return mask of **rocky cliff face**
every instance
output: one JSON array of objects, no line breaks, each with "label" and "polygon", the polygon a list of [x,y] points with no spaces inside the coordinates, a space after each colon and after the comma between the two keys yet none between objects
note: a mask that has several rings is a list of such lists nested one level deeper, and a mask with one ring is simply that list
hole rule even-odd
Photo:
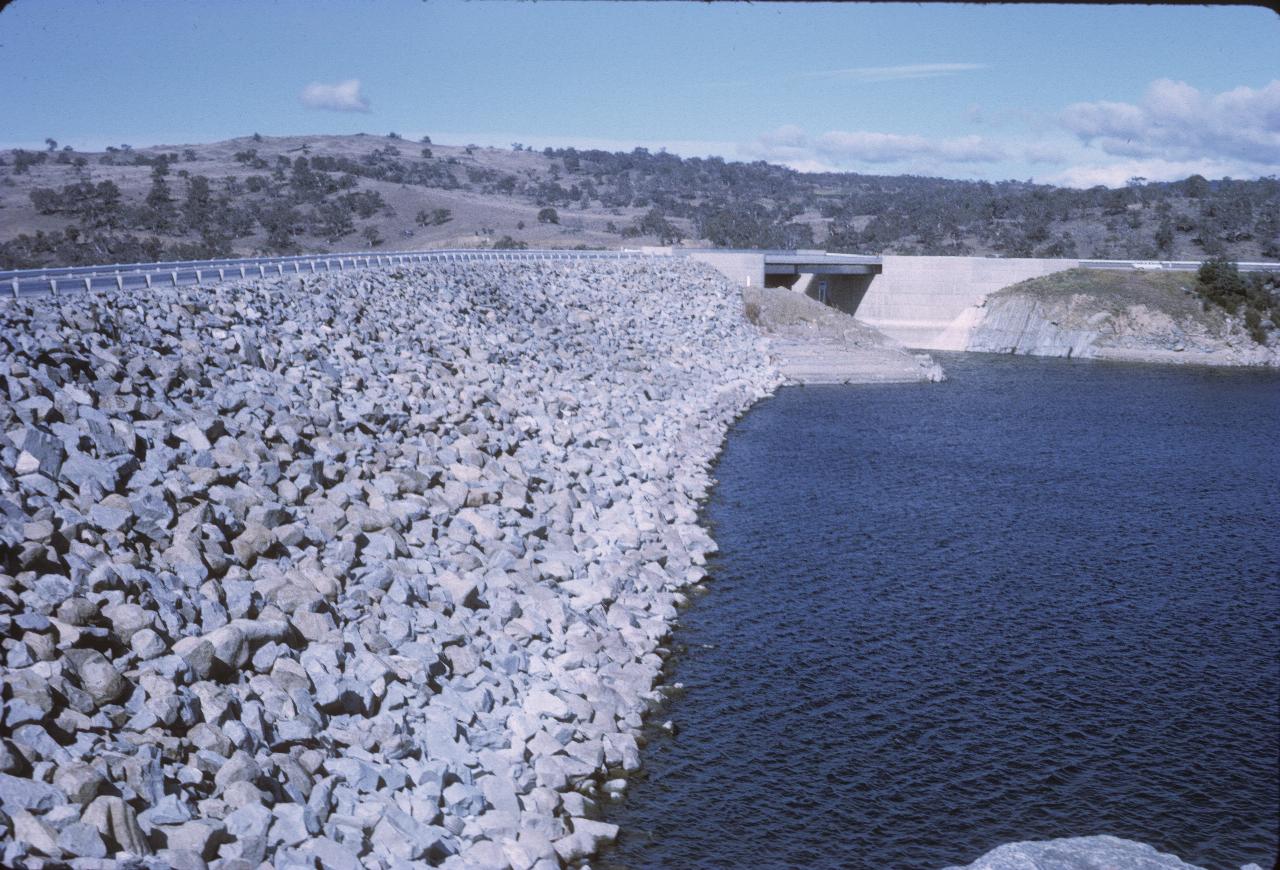
[{"label": "rocky cliff face", "polygon": [[1280,347],[1255,343],[1238,320],[1213,307],[1206,311],[1189,288],[1195,279],[1188,275],[1119,275],[1073,271],[1017,284],[989,296],[976,309],[965,350],[1047,356],[1226,365],[1280,366]]}]

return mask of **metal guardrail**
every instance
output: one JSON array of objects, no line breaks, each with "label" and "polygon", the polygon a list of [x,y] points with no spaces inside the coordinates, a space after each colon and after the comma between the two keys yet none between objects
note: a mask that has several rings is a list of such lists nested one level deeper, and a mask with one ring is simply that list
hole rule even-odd
[{"label": "metal guardrail", "polygon": [[[1172,271],[1197,271],[1203,263],[1197,261],[1150,261],[1128,260],[1078,260],[1079,266],[1083,268],[1102,270]],[[1240,262],[1236,264],[1240,272],[1280,272],[1280,263],[1254,262]]]},{"label": "metal guardrail", "polygon": [[137,289],[158,286],[196,286],[229,280],[346,271],[352,269],[431,262],[504,261],[541,261],[591,259],[626,259],[648,256],[638,251],[534,250],[486,250],[450,249],[434,251],[400,252],[348,252],[333,254],[120,264],[0,271],[0,286],[16,298],[26,295],[108,289]]}]

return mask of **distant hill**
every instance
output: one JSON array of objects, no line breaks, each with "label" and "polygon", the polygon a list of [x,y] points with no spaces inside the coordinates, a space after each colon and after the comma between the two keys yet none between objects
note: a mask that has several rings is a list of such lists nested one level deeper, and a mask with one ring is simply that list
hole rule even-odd
[{"label": "distant hill", "polygon": [[1124,188],[1078,190],[1021,182],[986,183],[922,177],[800,172],[762,162],[740,163],[647,152],[454,146],[364,134],[351,136],[246,137],[215,143],[79,152],[52,144],[47,151],[0,150],[0,268],[306,252],[453,247],[614,247],[678,243],[725,247],[816,248],[851,252],[1158,259],[1280,259],[1280,179],[1210,181],[1198,176],[1171,183],[1134,182]]}]

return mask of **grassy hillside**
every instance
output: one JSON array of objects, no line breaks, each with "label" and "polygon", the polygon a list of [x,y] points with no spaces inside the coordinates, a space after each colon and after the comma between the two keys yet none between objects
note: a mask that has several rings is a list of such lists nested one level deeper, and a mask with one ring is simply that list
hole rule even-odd
[{"label": "grassy hillside", "polygon": [[1101,271],[1080,268],[1064,271],[1014,284],[990,295],[987,299],[997,299],[1005,296],[1028,295],[1047,302],[1066,301],[1077,295],[1086,295],[1120,306],[1140,304],[1188,315],[1203,311],[1205,304],[1196,290],[1196,273],[1184,272]]},{"label": "grassy hillside", "polygon": [[745,164],[636,150],[627,154],[569,149],[483,148],[360,134],[348,136],[246,137],[210,144],[110,148],[104,152],[79,152],[53,144],[48,151],[0,151],[0,267],[267,253],[503,246],[612,248],[676,242],[727,247],[811,247],[864,252],[1201,259],[1218,254],[1237,259],[1280,259],[1280,180],[1208,181],[1195,175],[1183,182],[1080,191],[1021,182],[993,183],[847,173],[806,174],[761,162]]}]

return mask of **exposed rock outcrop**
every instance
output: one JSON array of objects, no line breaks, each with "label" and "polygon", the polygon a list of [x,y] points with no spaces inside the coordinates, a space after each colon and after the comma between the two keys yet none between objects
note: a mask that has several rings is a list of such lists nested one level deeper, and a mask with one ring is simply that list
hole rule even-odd
[{"label": "exposed rock outcrop", "polygon": [[1242,366],[1280,366],[1280,344],[1258,345],[1238,320],[1213,307],[1205,307],[1191,289],[1196,277],[1190,273],[1157,274],[1092,271],[1077,269],[1016,284],[988,296],[970,317],[965,350],[1063,357]]}]

